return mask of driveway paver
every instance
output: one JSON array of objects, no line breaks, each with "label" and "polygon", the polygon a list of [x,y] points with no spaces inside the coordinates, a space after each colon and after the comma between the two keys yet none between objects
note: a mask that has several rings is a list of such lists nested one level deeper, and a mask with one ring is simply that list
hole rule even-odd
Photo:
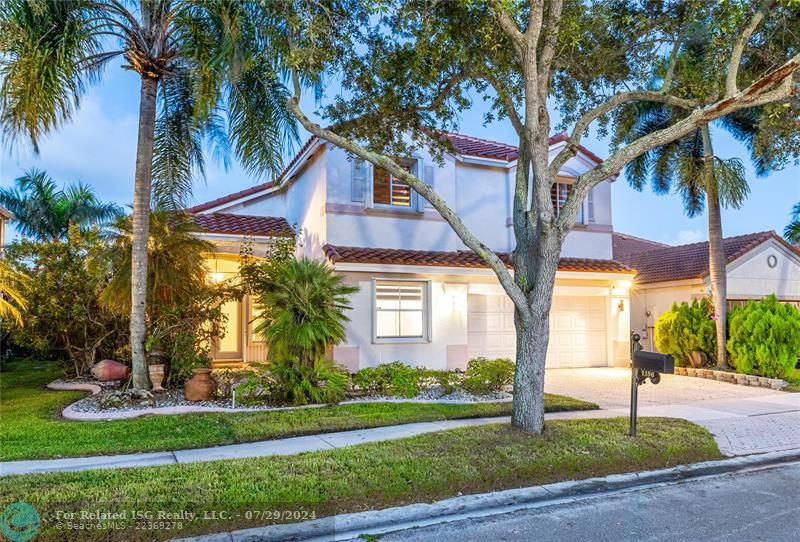
[{"label": "driveway paver", "polygon": [[[663,375],[659,385],[645,384],[639,388],[639,415],[683,418],[704,426],[713,434],[722,452],[727,455],[742,455],[800,448],[800,395],[763,388],[736,385],[707,379],[669,375]],[[631,370],[623,368],[597,368],[593,369],[556,369],[546,371],[545,391],[594,402],[606,409],[603,415],[629,415]]]}]

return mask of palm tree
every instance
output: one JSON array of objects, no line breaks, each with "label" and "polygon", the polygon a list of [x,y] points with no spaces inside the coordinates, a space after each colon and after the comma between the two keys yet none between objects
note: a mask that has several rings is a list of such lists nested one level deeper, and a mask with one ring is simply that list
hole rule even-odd
[{"label": "palm tree", "polygon": [[800,203],[796,203],[792,212],[791,221],[784,230],[784,235],[786,239],[793,243],[800,244]]},{"label": "palm tree", "polygon": [[224,156],[231,149],[249,171],[259,175],[279,172],[285,145],[297,139],[294,120],[285,108],[288,96],[276,67],[282,62],[271,45],[271,30],[276,28],[274,16],[255,2],[206,2],[198,0],[5,0],[0,8],[0,24],[2,28],[0,119],[7,141],[26,135],[36,151],[41,137],[71,118],[88,86],[98,81],[104,68],[112,59],[123,57],[126,68],[140,75],[139,121],[133,197],[131,299],[131,342],[134,388],[149,388],[144,352],[148,238],[151,195],[162,205],[178,207],[188,199],[194,174],[203,172],[203,145],[209,141],[216,155]]},{"label": "palm tree", "polygon": [[343,277],[337,275],[324,263],[302,258],[278,263],[272,266],[264,284],[257,286],[256,296],[259,307],[263,307],[255,331],[265,337],[269,348],[270,357],[274,360],[292,360],[307,368],[313,368],[318,361],[323,358],[328,347],[343,340],[346,336],[344,324],[348,319],[346,312],[350,307],[348,296],[358,291],[357,287],[345,285]]},{"label": "palm tree", "polygon": [[15,270],[9,265],[7,261],[0,259],[0,320],[9,319],[13,320],[18,325],[23,325],[22,312],[26,307],[24,291],[29,280],[27,276]]},{"label": "palm tree", "polygon": [[121,209],[113,203],[100,201],[91,187],[82,183],[69,185],[60,191],[49,175],[44,171],[33,169],[15,180],[16,188],[0,188],[0,203],[14,214],[17,227],[22,234],[43,241],[54,241],[66,239],[70,226],[77,225],[83,228],[97,224],[105,224],[121,215]]},{"label": "palm tree", "polygon": [[[717,367],[727,367],[726,333],[727,303],[727,281],[721,210],[722,206],[737,208],[741,206],[750,192],[743,163],[737,158],[724,160],[714,155],[711,127],[707,125],[680,140],[654,149],[627,164],[625,171],[626,177],[633,187],[640,191],[649,180],[657,193],[667,193],[674,189],[682,195],[686,216],[695,217],[708,207],[709,269],[716,322],[717,348]],[[762,177],[770,172],[770,160],[762,155],[753,143],[758,134],[761,111],[747,108],[719,120],[714,124],[728,131],[748,148],[757,174]],[[630,141],[670,125],[684,113],[663,105],[648,102],[636,104],[626,131],[617,136],[624,141]]]}]

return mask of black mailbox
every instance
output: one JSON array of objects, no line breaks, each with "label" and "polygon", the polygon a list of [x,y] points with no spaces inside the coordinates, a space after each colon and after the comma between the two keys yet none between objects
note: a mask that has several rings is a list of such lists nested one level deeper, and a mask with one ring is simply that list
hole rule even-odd
[{"label": "black mailbox", "polygon": [[634,353],[633,364],[633,368],[648,372],[654,372],[670,374],[674,374],[674,358],[670,355],[666,355],[658,353],[645,351],[638,351]]},{"label": "black mailbox", "polygon": [[674,358],[670,355],[666,355],[658,353],[643,351],[640,342],[640,335],[632,333],[631,354],[632,362],[631,393],[630,436],[636,436],[637,426],[638,396],[638,387],[643,384],[649,379],[652,384],[657,384],[661,381],[661,373],[674,374]]}]

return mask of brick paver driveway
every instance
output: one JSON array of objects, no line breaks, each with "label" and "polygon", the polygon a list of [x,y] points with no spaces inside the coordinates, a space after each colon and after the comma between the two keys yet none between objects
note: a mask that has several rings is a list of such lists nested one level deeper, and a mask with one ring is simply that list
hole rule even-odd
[{"label": "brick paver driveway", "polygon": [[[731,455],[737,455],[800,448],[800,394],[736,385],[699,378],[665,375],[658,385],[645,384],[639,388],[639,415],[684,418],[703,425],[713,433],[722,452]],[[621,368],[598,368],[594,369],[560,369],[546,370],[545,391],[595,402],[607,411],[606,415],[627,415],[630,401],[630,370]]]}]

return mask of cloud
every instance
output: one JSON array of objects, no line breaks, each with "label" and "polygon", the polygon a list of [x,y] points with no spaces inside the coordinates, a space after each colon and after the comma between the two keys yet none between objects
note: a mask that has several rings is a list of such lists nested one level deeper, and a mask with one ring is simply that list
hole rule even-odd
[{"label": "cloud", "polygon": [[101,199],[111,200],[121,204],[129,204],[132,200],[138,121],[136,113],[117,110],[112,113],[95,94],[89,94],[82,101],[81,105],[72,120],[42,140],[40,144],[40,155],[36,157],[29,145],[21,142],[5,156],[0,181],[7,186],[25,171],[34,167],[46,170],[58,184],[82,181],[94,187]]},{"label": "cloud", "polygon": [[699,229],[685,229],[677,232],[677,234],[671,238],[667,239],[665,242],[671,245],[682,245],[706,241],[706,231]]}]

